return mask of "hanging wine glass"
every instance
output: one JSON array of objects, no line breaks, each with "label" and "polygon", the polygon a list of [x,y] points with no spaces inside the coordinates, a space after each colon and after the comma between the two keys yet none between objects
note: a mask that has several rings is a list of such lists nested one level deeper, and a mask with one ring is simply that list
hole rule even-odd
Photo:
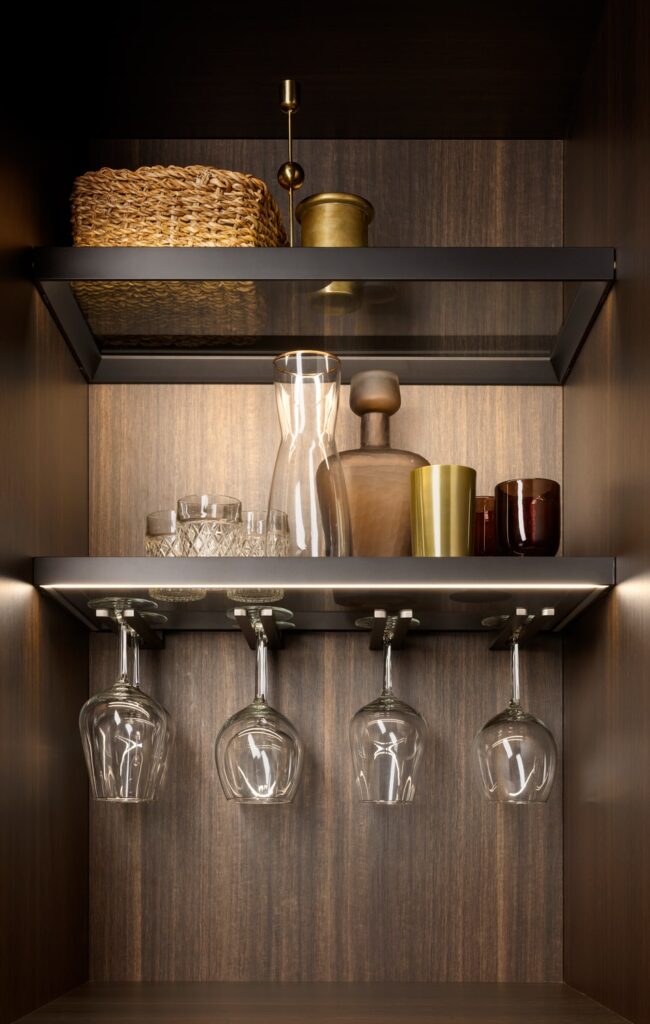
[{"label": "hanging wine glass", "polygon": [[515,636],[512,645],[512,696],[507,708],[486,723],[476,736],[474,742],[474,755],[482,787],[487,798],[491,801],[518,804],[547,801],[553,784],[557,759],[557,750],[553,736],[544,723],[521,708],[520,693],[519,642]]},{"label": "hanging wine glass", "polygon": [[258,608],[248,608],[247,614],[255,633],[256,657],[255,695],[252,703],[235,714],[223,725],[216,739],[215,756],[220,782],[226,798],[243,803],[266,804],[289,803],[293,798],[299,785],[304,759],[303,745],[295,728],[286,717],[271,707],[267,701],[268,667],[268,641]]},{"label": "hanging wine glass", "polygon": [[386,620],[383,644],[383,666],[384,680],[382,693],[377,699],[357,711],[350,723],[350,740],[353,764],[359,798],[363,801],[385,804],[407,803],[415,797],[417,773],[428,731],[426,720],[414,709],[394,696],[392,678],[392,644],[398,617],[389,615]]},{"label": "hanging wine glass", "polygon": [[[133,648],[133,673],[130,680],[128,672],[128,644],[131,631],[123,614],[124,608],[136,606],[135,599],[122,601],[117,600],[92,604],[106,608],[118,627],[119,649],[118,677],[108,691],[93,696],[84,705],[79,716],[79,726],[93,797],[98,800],[127,803],[147,802],[156,798],[164,778],[172,736],[171,718],[165,708],[139,689],[139,643],[135,642]],[[152,607],[154,602],[142,601],[136,604]]]}]

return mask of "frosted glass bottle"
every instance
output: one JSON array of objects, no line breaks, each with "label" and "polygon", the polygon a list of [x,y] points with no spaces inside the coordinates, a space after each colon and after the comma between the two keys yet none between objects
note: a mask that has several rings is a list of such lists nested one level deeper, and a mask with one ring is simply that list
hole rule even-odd
[{"label": "frosted glass bottle", "polygon": [[361,448],[341,453],[349,504],[354,554],[358,556],[409,556],[411,552],[410,494],[410,474],[413,469],[429,465],[428,461],[416,453],[393,449],[390,445],[390,417],[400,409],[401,401],[398,375],[389,371],[367,369],[352,376],[350,391],[350,407],[355,414],[361,417]]}]

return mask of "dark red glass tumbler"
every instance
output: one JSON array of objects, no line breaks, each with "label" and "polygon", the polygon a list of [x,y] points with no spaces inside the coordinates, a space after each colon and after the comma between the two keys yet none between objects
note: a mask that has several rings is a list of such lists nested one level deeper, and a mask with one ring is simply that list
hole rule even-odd
[{"label": "dark red glass tumbler", "polygon": [[495,487],[497,539],[501,553],[519,556],[554,556],[559,548],[561,515],[560,504],[560,485],[555,481],[538,478],[506,480]]},{"label": "dark red glass tumbler", "polygon": [[500,555],[496,532],[495,498],[491,496],[477,496],[475,507],[474,554],[478,556],[493,556]]}]

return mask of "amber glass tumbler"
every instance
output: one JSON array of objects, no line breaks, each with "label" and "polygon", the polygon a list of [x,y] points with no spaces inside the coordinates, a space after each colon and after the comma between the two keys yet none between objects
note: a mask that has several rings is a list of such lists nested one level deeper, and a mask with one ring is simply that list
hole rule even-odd
[{"label": "amber glass tumbler", "polygon": [[497,539],[496,528],[495,497],[491,496],[477,496],[475,508],[474,554],[478,556],[496,556],[500,553]]},{"label": "amber glass tumbler", "polygon": [[498,484],[495,490],[497,539],[501,553],[519,556],[552,556],[556,554],[560,543],[560,485],[555,481],[538,478],[508,480]]}]

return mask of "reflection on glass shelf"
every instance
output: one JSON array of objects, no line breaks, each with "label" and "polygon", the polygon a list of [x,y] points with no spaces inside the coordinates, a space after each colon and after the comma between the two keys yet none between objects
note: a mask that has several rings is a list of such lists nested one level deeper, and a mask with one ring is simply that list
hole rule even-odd
[{"label": "reflection on glass shelf", "polygon": [[74,295],[102,351],[110,352],[232,349],[233,345],[257,351],[277,351],[277,339],[290,337],[337,338],[340,352],[391,351],[396,337],[405,339],[407,350],[443,355],[495,355],[550,356],[563,317],[562,285],[556,282],[354,282],[354,301],[342,308],[333,298],[326,281],[79,281],[72,284]]}]

